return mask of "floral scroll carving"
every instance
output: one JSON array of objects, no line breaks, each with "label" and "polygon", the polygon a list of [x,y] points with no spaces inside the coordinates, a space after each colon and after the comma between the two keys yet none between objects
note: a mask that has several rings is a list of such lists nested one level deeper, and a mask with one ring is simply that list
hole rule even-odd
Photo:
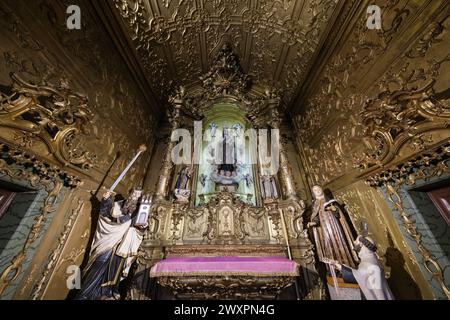
[{"label": "floral scroll carving", "polygon": [[[425,144],[424,134],[434,130],[448,128],[450,124],[450,107],[446,101],[437,99],[434,87],[436,80],[423,70],[415,69],[411,72],[408,68],[408,63],[401,71],[385,78],[382,84],[386,84],[385,90],[379,93],[375,98],[367,100],[360,114],[362,121],[366,149],[364,158],[359,165],[365,169],[375,165],[383,165],[392,161],[403,145],[410,142],[416,149],[418,144]],[[450,55],[439,61],[429,61],[429,71],[438,70],[441,64],[446,61],[450,61]],[[393,90],[389,89],[389,83],[395,83],[399,89]]]},{"label": "floral scroll carving", "polygon": [[26,82],[17,75],[13,73],[11,77],[13,81],[12,94],[0,92],[0,127],[18,130],[15,140],[22,146],[31,146],[36,139],[44,142],[49,151],[61,165],[73,167],[84,170],[91,168],[96,162],[96,155],[84,147],[86,137],[89,133],[91,122],[93,115],[90,111],[86,97],[70,89],[66,81],[62,79],[58,86],[38,85]]}]

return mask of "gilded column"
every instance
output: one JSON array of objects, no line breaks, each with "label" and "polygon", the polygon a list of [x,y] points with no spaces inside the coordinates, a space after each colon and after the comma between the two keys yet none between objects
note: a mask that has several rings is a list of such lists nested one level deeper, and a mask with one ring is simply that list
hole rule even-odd
[{"label": "gilded column", "polygon": [[[168,194],[169,182],[171,175],[173,167],[172,155],[172,151],[177,142],[172,140],[170,135],[168,144],[162,166],[156,190],[156,200],[161,200],[165,198]],[[171,127],[171,133],[179,127],[180,113],[180,109],[182,104],[182,100],[174,100],[174,107],[172,113],[168,116]]]},{"label": "gilded column", "polygon": [[[293,179],[292,173],[287,155],[286,140],[280,136],[279,147],[280,172],[281,184],[282,182],[284,196],[289,199],[298,199],[295,189],[295,183]],[[275,129],[279,129],[282,120],[280,114],[278,110],[280,102],[280,97],[272,97],[268,100],[269,108],[269,125]]]}]

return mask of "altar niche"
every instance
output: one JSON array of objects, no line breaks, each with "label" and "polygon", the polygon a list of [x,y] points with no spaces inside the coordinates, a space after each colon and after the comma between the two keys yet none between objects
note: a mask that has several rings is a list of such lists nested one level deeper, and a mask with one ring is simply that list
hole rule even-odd
[{"label": "altar niche", "polygon": [[[301,271],[305,296],[319,295],[318,279],[315,273],[315,261],[313,247],[303,226],[302,216],[305,210],[305,203],[297,196],[287,155],[279,135],[283,111],[281,99],[277,90],[263,84],[253,85],[250,76],[244,73],[230,45],[225,45],[219,51],[208,72],[200,77],[201,83],[191,86],[178,88],[170,98],[171,107],[168,111],[168,121],[172,132],[156,186],[156,199],[152,207],[149,231],[141,246],[142,258],[137,272],[146,273],[150,267],[150,277],[156,279],[157,287],[169,289],[177,299],[215,299],[219,298],[248,299],[277,298],[284,289],[292,286]],[[254,256],[250,272],[239,267],[242,257]],[[136,287],[136,294],[149,295],[148,282],[144,281]],[[276,270],[274,258],[292,267],[288,272]],[[178,263],[184,264],[189,257],[198,257],[189,268],[177,268]],[[269,268],[263,275],[253,262],[257,260]],[[210,266],[222,266],[234,262],[227,270],[210,270]],[[175,266],[181,273],[166,269],[167,266]],[[211,141],[201,141],[204,135]],[[192,132],[194,136],[193,149],[191,142]],[[295,251],[290,251],[290,245],[295,246]],[[295,296],[300,296],[300,292],[295,290]],[[169,247],[175,248],[171,255]]]},{"label": "altar niche", "polygon": [[243,113],[236,104],[229,103],[219,103],[212,106],[205,114],[203,122],[203,136],[207,139],[203,139],[200,154],[200,164],[196,165],[194,186],[195,194],[194,206],[198,206],[209,202],[211,198],[221,192],[229,192],[247,204],[255,206],[260,205],[261,200],[258,196],[257,179],[256,153],[252,151],[252,147],[256,147],[256,141],[252,141],[245,133],[250,126]]}]

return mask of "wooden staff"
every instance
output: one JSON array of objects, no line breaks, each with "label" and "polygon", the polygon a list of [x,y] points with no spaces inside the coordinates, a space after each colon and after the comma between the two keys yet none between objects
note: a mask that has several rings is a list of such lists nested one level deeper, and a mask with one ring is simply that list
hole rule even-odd
[{"label": "wooden staff", "polygon": [[337,276],[335,270],[335,268],[336,262],[332,260],[327,258],[324,258],[320,261],[326,264],[328,264],[333,281],[336,294],[339,299],[340,296],[340,292],[338,284]]},{"label": "wooden staff", "polygon": [[115,191],[114,190],[120,182],[124,177],[134,163],[140,155],[142,153],[147,149],[145,145],[143,144],[141,145],[140,145],[136,154],[133,158],[128,164],[119,176],[114,182],[110,189],[108,190],[111,192]]},{"label": "wooden staff", "polygon": [[339,287],[335,270],[333,265],[329,264],[330,270],[332,276],[335,289],[335,290],[337,297],[340,297],[340,292]]},{"label": "wooden staff", "polygon": [[[288,236],[286,223],[284,218],[284,214],[282,210],[283,209],[279,209],[282,225],[283,232],[285,236],[285,241],[287,246],[288,256],[290,260],[293,260]],[[295,278],[295,285],[297,300],[300,300],[300,295],[297,281]]]}]

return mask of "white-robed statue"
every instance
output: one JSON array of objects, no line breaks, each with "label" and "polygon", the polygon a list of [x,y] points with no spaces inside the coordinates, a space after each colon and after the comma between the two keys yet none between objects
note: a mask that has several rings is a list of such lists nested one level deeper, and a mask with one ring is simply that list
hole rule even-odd
[{"label": "white-robed statue", "polygon": [[[82,281],[82,286],[75,299],[82,300],[115,299],[120,299],[119,287],[119,283],[127,276],[132,263],[136,260],[139,247],[143,239],[144,232],[148,225],[146,222],[136,221],[141,214],[138,215],[138,204],[143,192],[137,189],[133,189],[126,200],[114,202],[110,190],[104,194],[101,202],[99,218],[97,227],[91,249],[89,260],[84,273]],[[144,197],[141,205],[145,210],[149,205],[151,200]]]},{"label": "white-robed statue", "polygon": [[276,185],[274,177],[269,175],[262,175],[261,178],[261,192],[263,199],[269,200],[276,199],[278,198],[278,194]]},{"label": "white-robed statue", "polygon": [[359,235],[354,243],[354,247],[357,252],[360,259],[360,263],[356,269],[334,261],[330,263],[335,265],[337,269],[341,271],[344,282],[349,283],[357,283],[359,286],[366,300],[394,300],[394,297],[385,278],[383,269],[375,253],[377,248],[373,240],[365,235]]}]

